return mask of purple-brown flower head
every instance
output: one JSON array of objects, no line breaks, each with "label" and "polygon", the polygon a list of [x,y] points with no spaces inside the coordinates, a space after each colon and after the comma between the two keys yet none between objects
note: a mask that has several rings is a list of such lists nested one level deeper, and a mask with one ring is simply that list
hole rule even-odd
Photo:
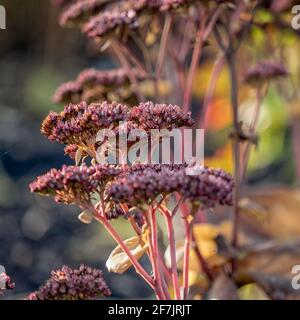
[{"label": "purple-brown flower head", "polygon": [[27,300],[93,300],[100,297],[107,297],[111,295],[111,292],[106,282],[103,277],[103,271],[82,265],[77,269],[72,269],[68,266],[64,266],[60,269],[52,272],[49,280],[35,292],[31,294],[27,297]]},{"label": "purple-brown flower head", "polygon": [[113,0],[83,0],[76,2],[67,8],[62,14],[60,20],[60,24],[64,26],[65,25],[73,25],[80,24],[84,22],[90,18],[92,16],[100,12],[105,6],[111,2],[113,2]]},{"label": "purple-brown flower head", "polygon": [[256,85],[259,84],[264,81],[267,81],[288,75],[288,72],[285,66],[282,62],[272,61],[261,61],[257,63],[257,65],[249,69],[245,77],[245,81],[248,83]]},{"label": "purple-brown flower head", "polygon": [[[89,69],[83,70],[78,76],[77,80],[83,87],[88,86],[100,85],[106,87],[119,87],[129,83],[129,79],[128,72],[123,68],[119,68],[117,69],[105,70]],[[132,72],[138,81],[145,79],[145,74],[140,72],[138,69],[132,69],[131,73]]]},{"label": "purple-brown flower head", "polygon": [[117,126],[120,121],[126,121],[128,116],[128,107],[124,105],[116,103],[110,103],[106,102],[89,104],[83,102],[77,105],[72,104],[65,106],[64,110],[60,113],[51,112],[43,122],[41,132],[50,140],[59,142],[65,144],[74,144],[84,147],[95,143],[95,138],[99,130],[102,129],[109,128]]},{"label": "purple-brown flower head", "polygon": [[233,204],[233,195],[234,181],[231,175],[227,173],[221,169],[215,169],[204,167],[199,167],[196,175],[187,175],[185,170],[183,170],[178,174],[178,178],[180,181],[180,186],[179,193],[186,199],[199,204],[201,208],[205,209],[214,207],[218,204],[232,206]]},{"label": "purple-brown flower head", "polygon": [[147,102],[145,103],[140,103],[140,105],[135,107],[130,110],[130,120],[134,121],[139,124],[141,128],[145,130],[158,129],[166,129],[170,130],[175,128],[190,127],[194,125],[194,121],[191,117],[191,112],[183,112],[181,108],[177,106],[162,104],[155,104],[152,102]]},{"label": "purple-brown flower head", "polygon": [[218,204],[223,205],[232,205],[232,193],[234,185],[233,178],[222,170],[211,169],[204,167],[197,171],[197,175],[187,175],[186,168],[179,165],[144,165],[138,165],[137,167],[129,168],[127,172],[123,173],[108,185],[106,192],[112,200],[118,203],[127,203],[132,206],[142,206],[145,204],[149,205],[159,195],[167,195],[176,192],[182,195],[184,199],[197,203],[203,208],[212,208]]},{"label": "purple-brown flower head", "polygon": [[55,92],[53,97],[53,101],[56,103],[79,103],[81,99],[82,92],[82,88],[80,84],[78,82],[74,81],[70,81],[61,85]]},{"label": "purple-brown flower head", "polygon": [[121,170],[118,166],[108,165],[106,164],[102,165],[88,166],[84,164],[80,166],[68,166],[64,165],[60,170],[56,169],[52,169],[44,175],[38,177],[35,181],[30,184],[30,188],[31,192],[39,193],[39,194],[47,196],[54,196],[56,201],[68,204],[76,204],[78,205],[90,203],[91,201],[92,194],[103,189],[106,183],[111,180],[121,172]]},{"label": "purple-brown flower head", "polygon": [[[106,70],[88,69],[84,70],[78,75],[77,79],[61,85],[56,91],[52,100],[57,103],[78,103],[81,101],[85,101],[88,103],[103,101],[107,100],[125,102],[127,97],[132,97],[135,95],[131,88],[130,80],[128,74],[124,68],[120,68],[116,69]],[[132,69],[131,71],[134,75],[136,80],[140,82],[146,79],[146,74],[136,69]]]},{"label": "purple-brown flower head", "polygon": [[132,206],[139,206],[145,204],[150,204],[158,195],[162,194],[166,195],[177,190],[179,186],[177,177],[178,171],[178,167],[174,167],[171,165],[147,165],[140,164],[130,167],[108,186],[106,191],[108,195],[114,202],[127,203]]}]

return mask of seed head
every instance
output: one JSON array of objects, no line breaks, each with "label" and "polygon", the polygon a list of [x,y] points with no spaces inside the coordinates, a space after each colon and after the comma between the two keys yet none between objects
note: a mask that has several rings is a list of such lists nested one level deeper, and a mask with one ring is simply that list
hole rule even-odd
[{"label": "seed head", "polygon": [[190,112],[183,112],[181,108],[177,106],[162,104],[155,104],[152,102],[147,102],[145,103],[140,103],[140,105],[135,107],[131,109],[130,114],[130,119],[135,122],[139,124],[141,128],[145,130],[156,129],[166,129],[170,130],[176,128],[187,127],[191,127],[194,123]]},{"label": "seed head", "polygon": [[60,20],[60,24],[63,26],[68,25],[72,26],[73,25],[81,24],[87,20],[92,16],[100,12],[111,0],[82,0],[77,2],[76,2],[68,7],[62,14]]},{"label": "seed head", "polygon": [[74,81],[70,81],[61,85],[56,91],[53,97],[53,101],[56,103],[79,103],[81,99],[82,92],[82,88],[80,84],[78,82]]},{"label": "seed head", "polygon": [[260,61],[257,65],[249,69],[247,73],[246,72],[245,80],[247,83],[254,84],[259,84],[263,81],[267,81],[288,75],[288,72],[285,66],[282,62],[272,61]]},{"label": "seed head", "polygon": [[27,300],[93,300],[102,296],[107,297],[111,295],[111,292],[106,282],[103,277],[103,271],[82,265],[77,269],[71,269],[70,267],[64,266],[60,269],[52,272],[49,280],[35,292],[31,294],[27,297]]},{"label": "seed head", "polygon": [[30,191],[46,196],[54,196],[56,201],[68,204],[75,204],[80,205],[90,203],[92,194],[98,190],[104,188],[105,184],[121,172],[120,167],[106,164],[102,165],[88,166],[84,164],[80,166],[70,166],[64,165],[61,170],[56,169],[52,169],[44,175],[38,177],[35,181],[30,184]]},{"label": "seed head", "polygon": [[116,103],[110,103],[106,102],[89,104],[83,102],[76,105],[72,104],[65,106],[64,110],[60,113],[51,112],[45,119],[42,125],[41,132],[50,140],[59,142],[65,144],[73,144],[81,146],[87,146],[95,142],[95,138],[99,130],[117,126],[120,121],[127,121],[128,107],[124,105]]},{"label": "seed head", "polygon": [[149,205],[159,195],[168,195],[172,193],[177,192],[182,195],[184,199],[199,203],[202,208],[213,208],[216,204],[225,205],[232,205],[232,192],[234,185],[233,178],[222,170],[206,168],[204,167],[197,171],[198,175],[187,175],[185,168],[175,165],[144,165],[139,165],[129,168],[108,185],[106,192],[113,201],[123,203],[127,203],[132,206],[142,206],[145,204]]}]

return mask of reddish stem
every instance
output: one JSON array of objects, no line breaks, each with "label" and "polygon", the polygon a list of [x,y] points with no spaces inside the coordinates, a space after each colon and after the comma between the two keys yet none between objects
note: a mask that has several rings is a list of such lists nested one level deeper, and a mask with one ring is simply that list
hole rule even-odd
[{"label": "reddish stem", "polygon": [[161,275],[159,267],[159,257],[158,259],[159,253],[158,247],[157,228],[157,219],[156,215],[155,210],[152,209],[150,212],[150,217],[151,237],[151,241],[153,252],[152,250],[153,262],[153,269],[155,280],[155,285],[157,293],[162,296],[164,295],[164,291],[162,285]]},{"label": "reddish stem", "polygon": [[172,216],[164,212],[164,216],[166,221],[168,237],[169,240],[170,252],[171,267],[172,275],[173,286],[176,300],[181,300],[180,289],[178,277],[177,265],[176,256],[176,248],[174,232],[172,220]]},{"label": "reddish stem", "polygon": [[154,282],[153,280],[137,260],[132,254],[120,236],[117,232],[101,214],[95,208],[91,206],[92,207],[86,208],[90,210],[95,213],[94,214],[95,219],[103,225],[112,237],[118,244],[127,255],[130,260],[132,264],[135,268],[137,273],[150,285],[153,290],[155,290]]},{"label": "reddish stem", "polygon": [[195,44],[193,52],[192,59],[188,75],[187,83],[186,86],[183,99],[183,111],[187,112],[190,108],[190,106],[192,98],[192,94],[193,82],[195,74],[201,54],[202,50],[203,38],[203,25],[201,22],[201,25],[196,35]]},{"label": "reddish stem", "polygon": [[184,252],[183,271],[183,299],[187,301],[189,289],[189,267],[190,253],[190,249],[192,234],[191,221],[190,221],[186,218],[184,218],[185,232],[185,237]]},{"label": "reddish stem", "polygon": [[161,41],[159,51],[156,68],[156,74],[157,80],[158,82],[161,76],[164,61],[167,45],[168,41],[168,37],[170,32],[172,21],[171,15],[169,13],[166,17],[162,33]]}]

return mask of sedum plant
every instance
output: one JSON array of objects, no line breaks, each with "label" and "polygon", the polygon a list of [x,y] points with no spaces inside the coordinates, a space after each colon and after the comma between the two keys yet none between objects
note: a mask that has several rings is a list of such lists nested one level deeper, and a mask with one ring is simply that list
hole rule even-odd
[{"label": "sedum plant", "polygon": [[[43,121],[41,131],[48,139],[65,145],[65,154],[74,159],[75,165],[50,170],[30,184],[31,191],[46,196],[53,196],[57,202],[80,207],[79,219],[84,223],[99,222],[118,244],[107,260],[108,271],[122,274],[132,266],[140,276],[153,290],[158,299],[190,299],[189,285],[191,276],[191,253],[195,255],[208,280],[213,282],[219,270],[212,270],[200,249],[195,244],[194,226],[203,231],[201,241],[214,245],[219,240],[218,247],[226,251],[227,259],[220,273],[235,277],[239,250],[240,201],[250,153],[252,146],[258,144],[257,125],[263,100],[267,93],[270,81],[290,75],[282,59],[262,59],[253,66],[247,66],[241,82],[237,68],[238,54],[244,40],[254,27],[264,31],[268,23],[261,23],[255,19],[259,10],[268,10],[273,19],[269,23],[275,28],[284,24],[281,15],[286,13],[293,1],[264,1],[136,0],[52,0],[61,12],[59,21],[63,27],[76,27],[89,38],[100,52],[107,53],[120,65],[116,68],[109,70],[88,69],[81,72],[76,78],[60,86],[54,96],[54,102],[65,104],[62,112],[51,112]],[[196,127],[205,128],[208,110],[211,106],[216,85],[224,66],[228,68],[229,96],[231,106],[232,126],[229,136],[232,149],[234,167],[232,176],[221,169],[210,168],[193,163],[194,175],[186,174],[192,163],[174,164],[144,163],[140,160],[129,163],[124,158],[125,151],[143,146],[151,135],[151,130],[170,130]],[[216,230],[199,225],[204,210],[211,210],[218,206],[232,206],[232,228],[230,243],[225,243],[223,238],[215,241]],[[193,83],[207,49],[215,58],[211,74],[200,108],[191,108],[198,89]],[[253,118],[247,123],[241,122],[239,110],[241,83],[249,85],[256,93],[256,104]],[[107,161],[112,150],[99,137],[99,132],[111,132],[118,140],[113,146],[119,160],[116,164]],[[124,217],[134,232],[131,238],[123,240],[111,221]],[[178,247],[174,232],[174,219],[180,221],[184,234],[182,260],[178,256]],[[164,254],[159,245],[159,223],[162,217],[165,222],[164,228],[168,241],[168,250]],[[126,140],[125,144],[120,142],[123,135],[127,137],[136,130],[143,130],[145,137],[140,141]],[[140,261],[143,256],[147,257],[152,269],[148,271]],[[71,270],[63,269],[63,273],[73,275]],[[47,294],[42,287],[42,297],[46,298]],[[49,280],[50,286],[57,280]]]}]

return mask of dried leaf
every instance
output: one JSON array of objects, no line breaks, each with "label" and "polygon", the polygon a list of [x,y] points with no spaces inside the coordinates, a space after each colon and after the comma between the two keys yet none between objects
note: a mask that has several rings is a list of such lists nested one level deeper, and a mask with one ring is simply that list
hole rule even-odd
[{"label": "dried leaf", "polygon": [[[132,265],[132,264],[127,255],[122,249],[119,245],[112,251],[106,263],[106,266],[109,272],[113,272],[116,273],[121,274],[128,270]],[[136,236],[131,238],[124,241],[124,242],[131,253],[137,260],[141,258],[147,251],[149,246],[147,240],[145,236]]]},{"label": "dried leaf", "polygon": [[76,150],[75,161],[77,167],[80,163],[82,158],[83,152],[84,151],[80,148],[78,148],[77,152]]},{"label": "dried leaf", "polygon": [[78,219],[82,222],[86,224],[90,224],[93,220],[93,214],[88,210],[87,210],[83,211],[83,212],[79,214]]},{"label": "dried leaf", "polygon": [[291,241],[284,243],[273,242],[273,240],[269,245],[265,244],[261,245],[261,250],[259,247],[256,249],[246,253],[245,257],[238,262],[238,268],[239,272],[244,273],[254,273],[258,271],[265,274],[281,276],[285,276],[289,278],[292,276],[291,272],[293,265],[299,264],[300,258],[300,240],[296,241]]},{"label": "dried leaf", "polygon": [[292,239],[299,236],[300,232],[300,190],[284,187],[279,188],[261,189],[250,193],[240,201],[240,205],[241,211],[244,215],[245,222],[257,232],[266,236],[278,239]]}]

